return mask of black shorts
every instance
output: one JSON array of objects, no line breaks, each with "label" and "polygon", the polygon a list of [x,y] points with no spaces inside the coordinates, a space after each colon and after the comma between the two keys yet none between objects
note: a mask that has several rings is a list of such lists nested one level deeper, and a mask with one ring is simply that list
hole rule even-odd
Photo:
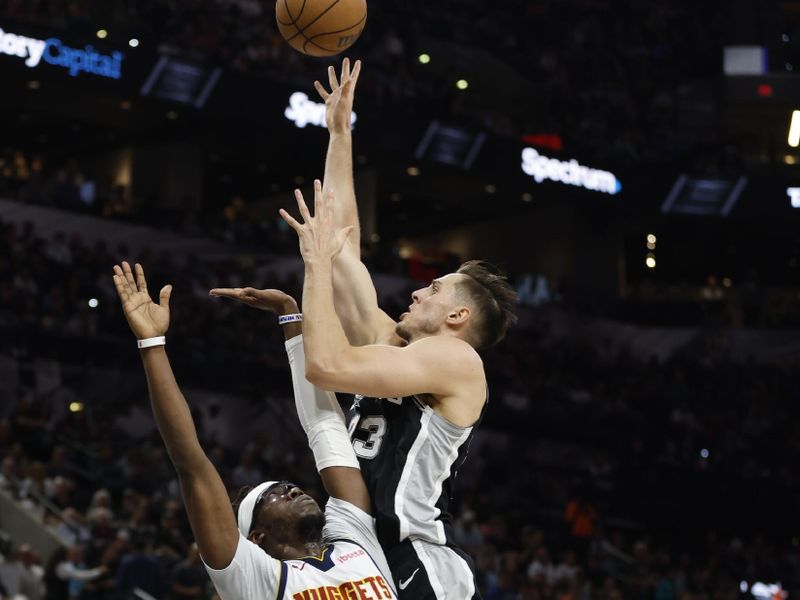
[{"label": "black shorts", "polygon": [[477,587],[474,563],[470,557],[460,549],[423,542],[406,540],[385,554],[394,579],[400,600],[481,600]]}]

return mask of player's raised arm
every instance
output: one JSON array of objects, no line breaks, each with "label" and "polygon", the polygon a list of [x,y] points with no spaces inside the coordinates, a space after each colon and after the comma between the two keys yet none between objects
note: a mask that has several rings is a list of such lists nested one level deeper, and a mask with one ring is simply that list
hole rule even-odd
[{"label": "player's raised arm", "polygon": [[361,260],[360,249],[361,233],[353,175],[351,126],[355,91],[362,63],[357,60],[351,72],[349,59],[345,57],[339,77],[333,65],[328,68],[329,91],[317,80],[315,86],[326,105],[326,122],[330,136],[326,158],[323,193],[335,190],[336,196],[333,217],[338,228],[352,227],[353,231],[334,265],[334,305],[349,340],[355,345],[390,341],[396,323],[379,308],[377,296],[370,274]]},{"label": "player's raised arm", "polygon": [[348,249],[352,250],[356,258],[360,260],[360,227],[354,183],[352,155],[352,119],[355,91],[361,69],[361,61],[357,60],[352,70],[349,59],[345,57],[339,78],[333,65],[328,67],[329,92],[319,80],[314,82],[315,87],[326,105],[326,123],[330,137],[326,156],[323,193],[335,189],[337,196],[337,203],[334,210],[335,224],[340,228],[354,226],[353,234],[348,241]]},{"label": "player's raised arm", "polygon": [[148,292],[144,272],[140,265],[135,265],[135,275],[126,261],[120,266],[115,266],[113,279],[128,323],[138,340],[147,340],[140,351],[147,379],[152,408],[156,424],[178,476],[187,513],[201,555],[208,566],[214,569],[227,568],[235,555],[239,538],[239,532],[224,484],[200,445],[188,405],[176,382],[161,338],[166,334],[170,321],[169,300],[172,288],[167,285],[161,290],[158,303],[153,302]]},{"label": "player's raised arm", "polygon": [[344,500],[370,515],[371,509],[369,494],[349,438],[344,415],[334,394],[314,386],[305,378],[306,367],[301,322],[296,319],[300,309],[292,297],[279,290],[246,288],[214,288],[209,295],[234,299],[255,308],[274,313],[285,318],[282,324],[291,371],[297,414],[315,458],[317,468],[327,492],[332,497]]},{"label": "player's raised arm", "polygon": [[[306,268],[304,290],[305,323],[304,327],[307,357],[306,374],[311,382],[322,388],[379,397],[390,397],[431,394],[444,398],[464,398],[475,410],[456,410],[454,422],[469,426],[476,420],[485,399],[485,377],[481,358],[468,343],[455,337],[439,336],[428,338],[404,348],[383,345],[353,346],[348,342],[338,318],[331,306],[333,297],[332,262],[345,243],[349,230],[337,230],[333,223],[333,200],[330,194],[323,199],[318,181],[315,185],[315,214],[312,218],[300,192],[296,193],[303,224],[297,221],[282,210],[281,215],[298,234]],[[465,307],[448,316],[456,327],[468,321],[469,309]]]}]

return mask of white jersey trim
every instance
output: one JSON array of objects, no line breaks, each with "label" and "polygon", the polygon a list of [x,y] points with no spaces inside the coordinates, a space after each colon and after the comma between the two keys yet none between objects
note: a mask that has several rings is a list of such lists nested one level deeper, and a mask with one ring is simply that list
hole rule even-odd
[{"label": "white jersey trim", "polygon": [[472,432],[472,427],[465,429],[465,430],[454,446],[448,457],[445,469],[443,469],[440,475],[434,483],[434,490],[431,496],[428,500],[428,504],[433,506],[435,515],[438,541],[444,546],[447,542],[443,523],[438,519],[441,514],[441,509],[435,504],[442,493],[442,488],[444,480],[450,477],[450,472],[454,463],[457,459],[461,448]]},{"label": "white jersey trim", "polygon": [[412,540],[412,546],[425,569],[428,577],[429,582],[434,591],[436,598],[442,599],[447,597],[444,587],[439,579],[435,569],[427,554],[423,545],[419,540]]},{"label": "white jersey trim", "polygon": [[399,541],[406,539],[410,533],[410,525],[407,517],[404,512],[405,508],[405,501],[406,489],[414,467],[415,465],[417,456],[428,438],[428,428],[432,413],[424,412],[420,421],[420,430],[408,454],[395,495],[395,512],[399,521]]}]

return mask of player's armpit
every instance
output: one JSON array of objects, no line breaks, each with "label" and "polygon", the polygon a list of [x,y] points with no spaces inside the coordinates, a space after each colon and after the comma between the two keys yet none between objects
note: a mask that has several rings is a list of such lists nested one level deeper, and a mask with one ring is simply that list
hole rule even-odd
[{"label": "player's armpit", "polygon": [[372,345],[360,347],[350,347],[335,356],[326,365],[311,361],[307,365],[306,375],[311,382],[324,389],[384,398],[431,394],[441,399],[457,398],[471,405],[482,406],[485,396],[485,376],[481,359],[472,347],[464,341],[449,336],[431,336],[401,348],[384,345]]},{"label": "player's armpit", "polygon": [[239,540],[239,533],[229,498],[223,482],[207,456],[203,462],[178,471],[180,485],[189,521],[203,561],[211,568],[218,570],[226,568],[234,558]]},{"label": "player's armpit", "polygon": [[360,470],[355,468],[338,466],[321,469],[319,473],[325,488],[330,496],[350,503],[368,514],[372,514],[371,503],[368,491]]},{"label": "player's armpit", "polygon": [[394,335],[396,322],[378,307],[377,293],[371,277],[366,267],[349,247],[345,247],[335,259],[333,265],[334,307],[350,344],[354,346],[361,346],[378,343],[388,343]]}]

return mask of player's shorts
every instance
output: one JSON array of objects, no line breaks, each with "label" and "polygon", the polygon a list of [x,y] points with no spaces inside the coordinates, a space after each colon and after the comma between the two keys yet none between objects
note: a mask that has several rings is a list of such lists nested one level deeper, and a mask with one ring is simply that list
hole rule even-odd
[{"label": "player's shorts", "polygon": [[459,549],[433,544],[418,540],[406,540],[385,554],[393,575],[400,600],[481,600],[477,587],[474,563],[468,555]]}]

